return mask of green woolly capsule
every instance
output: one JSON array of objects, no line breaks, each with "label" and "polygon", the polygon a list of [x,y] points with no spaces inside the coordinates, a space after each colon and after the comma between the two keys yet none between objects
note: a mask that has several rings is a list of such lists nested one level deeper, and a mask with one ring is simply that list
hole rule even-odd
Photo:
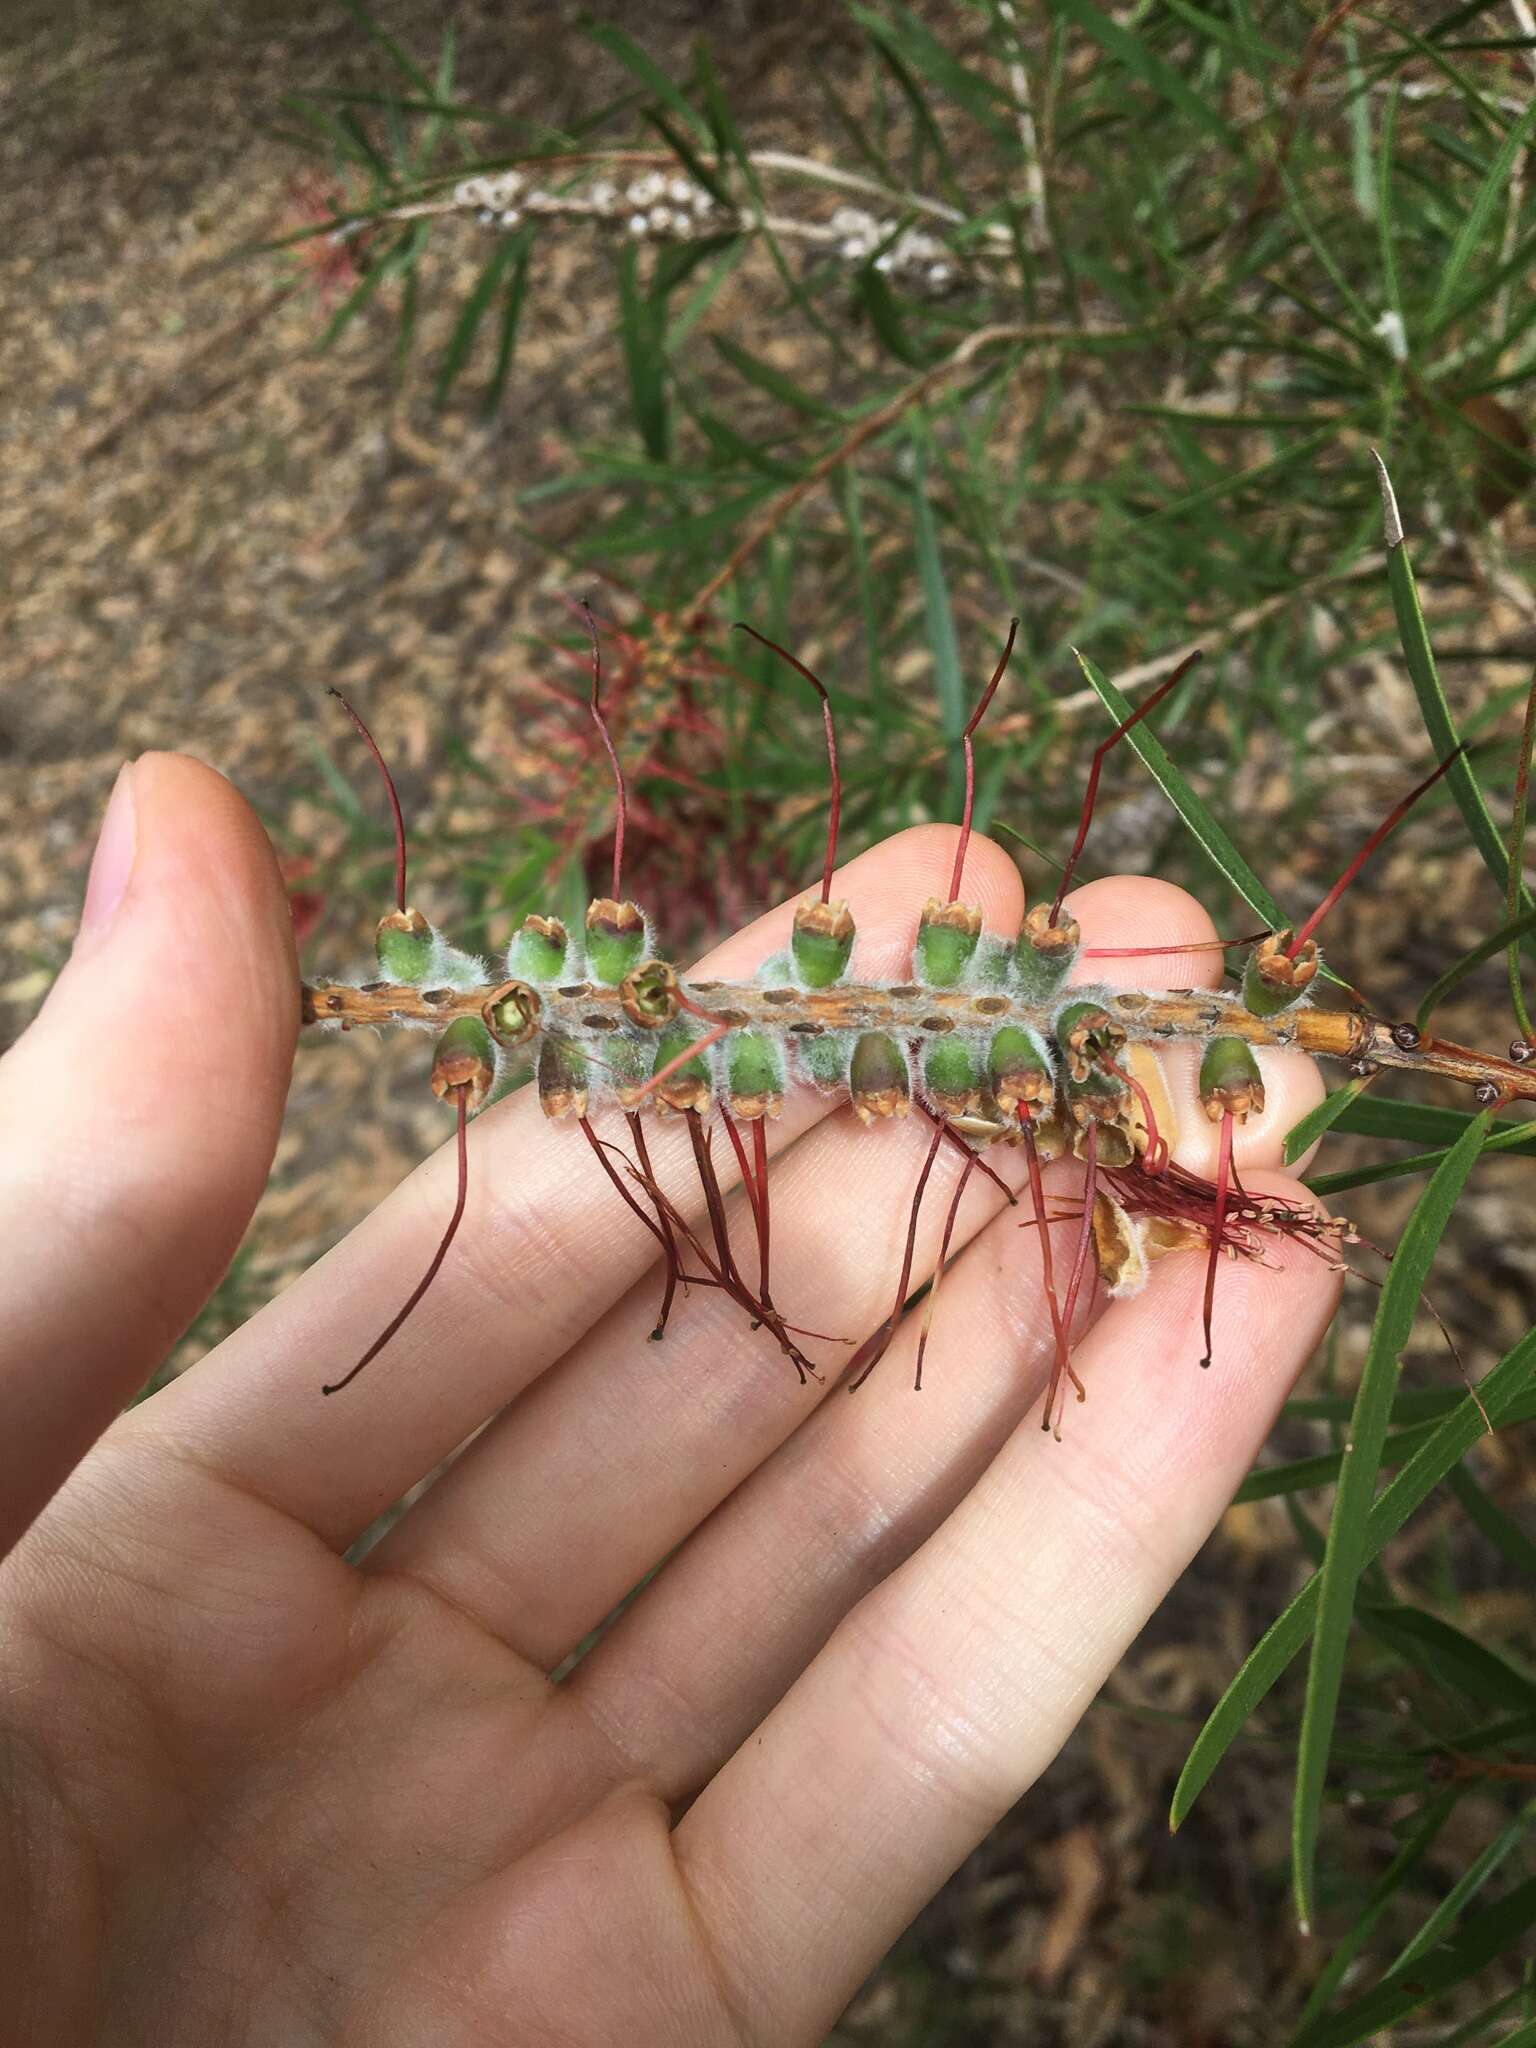
[{"label": "green woolly capsule", "polygon": [[850,1044],[845,1034],[825,1033],[795,1040],[797,1057],[808,1078],[823,1090],[842,1091],[849,1085]]},{"label": "green woolly capsule", "polygon": [[549,1032],[541,1039],[537,1072],[537,1083],[540,1106],[547,1118],[556,1119],[571,1115],[584,1116],[588,1106],[587,1060],[580,1047],[564,1033]]},{"label": "green woolly capsule", "polygon": [[732,1112],[745,1120],[778,1115],[782,1106],[785,1083],[784,1063],[778,1048],[772,1039],[763,1033],[744,1031],[731,1034],[726,1041],[726,1065]]},{"label": "green woolly capsule", "polygon": [[586,910],[585,924],[588,973],[593,980],[608,986],[618,986],[639,962],[645,945],[644,919],[635,904],[611,899],[595,899]]},{"label": "green woolly capsule", "polygon": [[455,1019],[442,1034],[435,1049],[431,1083],[433,1093],[441,1100],[458,1087],[468,1086],[470,1109],[477,1108],[491,1088],[495,1077],[496,1055],[494,1043],[483,1021],[476,1016],[462,1016]]},{"label": "green woolly capsule", "polygon": [[863,1123],[907,1115],[910,1107],[910,1079],[905,1058],[896,1040],[882,1032],[862,1032],[855,1043],[849,1069],[850,1093],[854,1110]]},{"label": "green woolly capsule", "polygon": [[1253,1049],[1245,1040],[1234,1036],[1222,1036],[1212,1039],[1202,1056],[1198,1082],[1199,1097],[1209,1119],[1218,1123],[1228,1113],[1241,1123],[1252,1113],[1261,1113],[1265,1103],[1264,1085]]},{"label": "green woolly capsule", "polygon": [[554,982],[563,975],[569,948],[568,932],[561,920],[531,913],[512,940],[507,957],[507,975],[531,982]]},{"label": "green woolly capsule", "polygon": [[924,1081],[927,1094],[934,1107],[947,1116],[965,1116],[976,1107],[981,1094],[982,1074],[979,1060],[973,1048],[963,1038],[937,1037],[928,1044],[924,1060]]},{"label": "green woolly capsule", "polygon": [[1091,1000],[1077,1000],[1067,1004],[1054,1020],[1053,1035],[1061,1049],[1069,1078],[1079,1083],[1087,1082],[1092,1073],[1101,1071],[1100,1062],[1116,1058],[1125,1044],[1125,1032],[1098,1003]]},{"label": "green woolly capsule", "polygon": [[1063,916],[1055,926],[1049,922],[1049,909],[1043,902],[1027,912],[1014,953],[1015,974],[1020,992],[1029,1002],[1047,1001],[1060,990],[1076,959],[1082,935],[1077,920]]},{"label": "green woolly capsule", "polygon": [[431,927],[418,910],[388,912],[379,922],[375,938],[376,955],[382,975],[388,980],[400,983],[419,983],[429,974],[434,949],[434,937]]},{"label": "green woolly capsule", "polygon": [[1319,960],[1316,945],[1308,939],[1291,960],[1286,950],[1294,935],[1287,929],[1270,934],[1251,951],[1245,966],[1243,984],[1243,1004],[1255,1015],[1268,1018],[1279,1014],[1299,1001],[1317,975]]},{"label": "green woolly capsule", "polygon": [[[704,1112],[712,1102],[712,1082],[706,1059],[701,1056],[687,1061],[656,1086],[655,1095],[664,1107],[680,1113],[689,1110]],[[680,1016],[661,1033],[656,1043],[652,1072],[659,1075],[701,1035],[690,1019]]]},{"label": "green woolly capsule", "polygon": [[1023,1027],[1010,1025],[1000,1028],[994,1035],[988,1051],[988,1069],[993,1094],[1000,1109],[1006,1114],[1012,1113],[1020,1104],[1033,1105],[1050,1103],[1054,1094],[1050,1060],[1036,1034]]},{"label": "green woolly capsule", "polygon": [[921,914],[914,954],[915,979],[929,987],[952,987],[962,979],[976,952],[981,932],[981,913],[971,906],[956,902],[941,905],[937,899],[929,899]]},{"label": "green woolly capsule", "polygon": [[604,1036],[597,1058],[600,1073],[605,1072],[615,1089],[621,1107],[627,1110],[638,1106],[643,1100],[641,1093],[653,1072],[656,1041],[653,1034],[628,1031],[615,1031]]},{"label": "green woolly capsule", "polygon": [[855,936],[855,925],[845,900],[801,905],[796,910],[792,935],[791,950],[797,976],[809,987],[827,987],[839,981],[847,971]]}]

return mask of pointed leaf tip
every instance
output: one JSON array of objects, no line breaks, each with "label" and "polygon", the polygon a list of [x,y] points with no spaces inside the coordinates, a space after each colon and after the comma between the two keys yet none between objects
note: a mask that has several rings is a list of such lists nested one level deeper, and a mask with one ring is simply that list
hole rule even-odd
[{"label": "pointed leaf tip", "polygon": [[1383,459],[1378,450],[1372,448],[1371,455],[1377,470],[1382,506],[1384,542],[1389,552],[1401,546],[1405,537],[1401,516],[1392,482]]}]

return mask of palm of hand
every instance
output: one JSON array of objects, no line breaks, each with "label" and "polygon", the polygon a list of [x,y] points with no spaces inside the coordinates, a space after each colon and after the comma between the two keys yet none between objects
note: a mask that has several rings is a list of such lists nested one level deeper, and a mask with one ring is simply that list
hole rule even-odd
[{"label": "palm of hand", "polygon": [[[1223,1276],[1216,1375],[1197,1375],[1198,1261],[1165,1260],[1145,1294],[1085,1319],[1079,1355],[1093,1398],[1056,1448],[1021,1428],[1050,1366],[1034,1243],[980,1180],[967,1193],[920,1403],[909,1397],[910,1329],[859,1401],[815,1400],[716,1295],[697,1295],[654,1352],[650,1242],[616,1207],[594,1164],[516,1100],[475,1128],[474,1196],[464,1235],[417,1318],[349,1395],[322,1402],[317,1385],[371,1337],[442,1223],[452,1169],[441,1156],[206,1365],[112,1427],[45,1509],[42,1505],[206,1292],[241,1231],[271,1156],[293,1035],[292,957],[270,855],[233,792],[194,764],[152,757],[133,769],[133,861],[115,917],[97,911],[41,1020],[0,1066],[0,1107],[17,1142],[0,1212],[33,1299],[0,1350],[14,1428],[0,1458],[1,1542],[39,1515],[0,1574],[8,1641],[0,1725],[0,1888],[25,1904],[0,1937],[29,2043],[653,2043],[812,2042],[925,1897],[1046,1763],[1135,1629],[1208,1531],[1333,1304],[1333,1276],[1302,1254]],[[863,1336],[888,1312],[896,1236],[924,1141],[916,1130],[861,1134],[817,1102],[790,1105],[775,1174],[775,1291],[795,1320]],[[921,902],[948,876],[952,834],[908,833],[847,870],[869,973],[897,972]],[[1092,884],[1075,906],[1101,943],[1196,942],[1210,933],[1199,907],[1160,883]],[[1308,1065],[1282,1057],[1239,1157],[1246,1178],[1278,1158],[1278,1136],[1316,1094]],[[359,1569],[342,1554],[375,1514],[511,1402]],[[1018,921],[1018,879],[997,849],[975,845],[967,889],[998,930]],[[662,1558],[667,1569],[565,1684],[548,1674]],[[784,937],[777,912],[714,957],[717,972],[747,972]],[[205,964],[196,1010],[166,1013],[166,975],[189,951]],[[94,1027],[105,1006],[164,1025],[101,1051]],[[913,1284],[931,1270],[944,1201],[931,1200]],[[680,1190],[681,1141],[658,1128],[657,1170]],[[1170,983],[1199,980],[1211,955],[1169,959]],[[60,1108],[57,1074],[86,1076]]]}]

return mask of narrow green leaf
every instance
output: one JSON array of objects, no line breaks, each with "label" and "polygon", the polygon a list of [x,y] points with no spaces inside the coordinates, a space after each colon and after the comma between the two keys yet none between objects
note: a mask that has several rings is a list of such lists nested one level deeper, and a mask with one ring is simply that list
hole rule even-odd
[{"label": "narrow green leaf", "polygon": [[1487,1707],[1520,1712],[1536,1711],[1536,1681],[1484,1646],[1432,1613],[1407,1605],[1361,1607],[1361,1623],[1415,1667]]},{"label": "narrow green leaf", "polygon": [[[1447,1153],[1443,1149],[1406,1156],[1345,1172],[1307,1176],[1306,1184],[1316,1194],[1326,1197],[1358,1187],[1432,1171],[1443,1161]],[[1488,1153],[1510,1152],[1522,1155],[1536,1150],[1536,1123],[1520,1126],[1500,1126],[1498,1134],[1490,1137],[1484,1149]]]},{"label": "narrow green leaf", "polygon": [[1315,1913],[1314,1878],[1320,1813],[1348,1639],[1360,1575],[1368,1559],[1368,1527],[1401,1359],[1416,1315],[1428,1271],[1455,1204],[1487,1138],[1491,1117],[1486,1111],[1477,1116],[1441,1162],[1402,1233],[1382,1293],[1348,1431],[1320,1579],[1320,1591],[1299,1741],[1293,1825],[1293,1883],[1298,1920],[1309,1929]]},{"label": "narrow green leaf", "polygon": [[668,461],[670,439],[666,384],[667,369],[655,299],[640,286],[637,251],[627,244],[620,253],[619,278],[622,344],[633,411],[647,453],[659,463]]},{"label": "narrow green leaf", "polygon": [[[1321,1576],[1314,1575],[1265,1633],[1228,1686],[1190,1749],[1173,1797],[1169,1824],[1179,1827],[1233,1739],[1309,1638],[1317,1610]],[[1365,1560],[1372,1561],[1484,1431],[1483,1417],[1471,1396],[1465,1396],[1386,1487],[1370,1511],[1366,1531]],[[1536,1334],[1535,1330],[1518,1342],[1478,1384],[1479,1399],[1497,1428],[1536,1381]]]},{"label": "narrow green leaf", "polygon": [[1444,328],[1446,315],[1455,300],[1463,272],[1488,233],[1507,188],[1514,165],[1536,122],[1536,103],[1531,104],[1509,130],[1460,227],[1442,273],[1424,325],[1424,339],[1432,343]]},{"label": "narrow green leaf", "polygon": [[1451,1472],[1447,1485],[1474,1525],[1502,1554],[1514,1569],[1536,1585],[1536,1542],[1493,1500],[1464,1465]]},{"label": "narrow green leaf", "polygon": [[518,251],[507,279],[498,330],[496,358],[482,403],[482,411],[488,418],[498,410],[509,378],[515,352],[516,338],[526,291],[532,237],[530,233],[519,241]]},{"label": "narrow green leaf", "polygon": [[1301,2031],[1325,2009],[1350,1966],[1361,1953],[1372,1932],[1404,1884],[1427,1855],[1462,1795],[1462,1788],[1454,1785],[1445,1787],[1417,1816],[1418,1826],[1375,1885],[1354,1924],[1336,1946],[1311,1989],[1298,2023]]},{"label": "narrow green leaf", "polygon": [[[1423,720],[1437,758],[1442,761],[1455,752],[1461,741],[1438,675],[1406,543],[1388,530],[1388,579],[1401,642]],[[1453,794],[1469,832],[1502,898],[1508,886],[1508,858],[1468,758],[1462,753],[1447,772],[1445,782]],[[1521,889],[1521,911],[1528,914],[1535,908],[1527,890]],[[1380,471],[1386,491],[1391,492],[1384,466]],[[1396,523],[1397,513],[1394,500],[1389,517]]]},{"label": "narrow green leaf", "polygon": [[1389,1966],[1386,1979],[1398,1977],[1437,1945],[1447,1929],[1454,1925],[1464,1910],[1517,1845],[1536,1818],[1536,1799],[1525,1804],[1490,1843],[1489,1841],[1423,1923],[1421,1928]]},{"label": "narrow green leaf", "polygon": [[819,420],[843,420],[837,409],[808,393],[793,379],[725,334],[717,333],[710,336],[712,346],[744,380],[769,394],[794,411]]},{"label": "narrow green leaf", "polygon": [[435,381],[434,401],[439,407],[445,403],[466,361],[481,324],[506,274],[518,261],[523,251],[518,241],[510,236],[497,243],[466,298],[443,355]]},{"label": "narrow green leaf", "polygon": [[[1136,751],[1203,850],[1244,900],[1273,930],[1285,926],[1286,920],[1279,907],[1164,748],[1143,722],[1128,733],[1127,742]],[[1074,650],[1085,677],[1118,723],[1129,716],[1135,707],[1084,653]]]},{"label": "narrow green leaf", "polygon": [[597,22],[587,24],[586,33],[592,41],[614,58],[637,79],[644,89],[661,104],[669,108],[689,127],[702,130],[706,126],[701,115],[690,103],[665,70],[651,58],[638,42],[621,29],[609,23]]},{"label": "narrow green leaf", "polygon": [[932,656],[942,729],[950,750],[949,773],[949,803],[956,810],[963,801],[964,774],[960,740],[968,715],[969,706],[937,531],[927,489],[926,465],[921,444],[914,440],[915,460],[912,484],[911,505],[919,578],[924,600],[928,642]]},{"label": "narrow green leaf", "polygon": [[1283,1158],[1286,1165],[1293,1165],[1315,1141],[1342,1118],[1370,1083],[1369,1077],[1355,1078],[1326,1095],[1324,1100],[1297,1122],[1287,1133],[1283,1142]]},{"label": "narrow green leaf", "polygon": [[1471,949],[1442,974],[1426,993],[1418,1007],[1415,1022],[1423,1030],[1434,1010],[1476,968],[1536,927],[1536,908],[1500,926],[1495,932]]},{"label": "narrow green leaf", "polygon": [[402,74],[429,100],[436,97],[433,83],[424,70],[411,58],[400,43],[381,26],[358,0],[342,0],[342,4],[363,28],[369,37],[379,45]]},{"label": "narrow green leaf", "polygon": [[1293,2048],[1345,2048],[1385,2029],[1505,1955],[1520,1953],[1522,1942],[1536,1922],[1536,1878],[1531,1878],[1494,1905],[1467,1921],[1458,1939],[1417,1962],[1410,1978],[1388,1980],[1329,2019],[1294,2037]]},{"label": "narrow green leaf", "polygon": [[1227,123],[1173,67],[1160,57],[1146,38],[1119,24],[1089,0],[1056,0],[1057,11],[1074,22],[1137,80],[1180,111],[1205,132],[1237,152],[1239,145]]}]

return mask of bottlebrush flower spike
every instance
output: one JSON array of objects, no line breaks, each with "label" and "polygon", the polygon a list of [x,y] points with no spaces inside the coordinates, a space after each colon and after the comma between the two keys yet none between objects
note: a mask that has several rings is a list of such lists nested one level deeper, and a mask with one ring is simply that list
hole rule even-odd
[{"label": "bottlebrush flower spike", "polygon": [[[1104,759],[1187,672],[1178,668],[1095,750],[1074,843],[1053,900],[1030,907],[1013,942],[984,935],[980,913],[961,898],[974,792],[973,736],[1005,673],[1016,626],[963,734],[966,798],[948,902],[931,899],[918,912],[909,979],[887,982],[859,978],[855,908],[831,896],[842,795],[831,697],[794,655],[744,628],[812,684],[822,705],[830,778],[828,833],[819,892],[796,905],[789,947],[748,980],[691,982],[656,953],[649,920],[622,892],[630,797],[602,704],[602,651],[591,611],[583,606],[591,637],[590,719],[614,780],[615,812],[610,895],[594,898],[575,937],[555,915],[530,915],[508,944],[503,982],[451,946],[407,900],[406,833],[392,777],[366,726],[342,700],[384,777],[396,833],[396,903],[380,922],[377,945],[385,981],[360,987],[305,985],[306,1024],[431,1025],[440,1035],[432,1088],[455,1108],[460,1181],[454,1214],[423,1280],[365,1355],[328,1393],[347,1385],[389,1343],[445,1261],[467,1204],[466,1122],[492,1092],[510,1050],[527,1056],[545,1115],[575,1122],[621,1199],[655,1240],[665,1271],[655,1336],[663,1336],[678,1288],[715,1286],[772,1335],[803,1383],[819,1370],[771,1295],[768,1128],[796,1084],[835,1090],[864,1126],[920,1115],[933,1126],[910,1202],[893,1307],[850,1378],[862,1385],[896,1335],[914,1270],[921,1206],[945,1146],[963,1155],[947,1205],[933,1283],[917,1344],[917,1385],[963,1193],[977,1174],[1017,1199],[983,1155],[993,1145],[1021,1147],[1029,1200],[1022,1228],[1037,1230],[1055,1349],[1042,1426],[1058,1433],[1068,1388],[1085,1395],[1071,1359],[1072,1325],[1093,1273],[1110,1294],[1135,1292],[1156,1257],[1196,1249],[1205,1255],[1205,1366],[1220,1259],[1262,1257],[1267,1242],[1287,1237],[1336,1262],[1351,1228],[1306,1206],[1248,1193],[1235,1170],[1235,1130],[1265,1105],[1257,1051],[1283,1047],[1346,1063],[1357,1074],[1387,1067],[1463,1081],[1484,1101],[1536,1098],[1536,1067],[1460,1047],[1358,1008],[1319,1007],[1316,926],[1387,834],[1452,764],[1446,760],[1391,812],[1301,928],[1259,935],[1235,990],[1125,990],[1067,980],[1086,955],[1064,896],[1088,836]],[[1173,1044],[1199,1052],[1198,1107],[1220,1127],[1216,1178],[1209,1181],[1174,1163],[1178,1106],[1168,1101],[1155,1054]],[[683,1121],[697,1185],[687,1199],[659,1184],[645,1136],[649,1113]],[[718,1166],[721,1134],[738,1171],[756,1257],[739,1259]],[[1062,1298],[1053,1226],[1073,1232]]]}]

